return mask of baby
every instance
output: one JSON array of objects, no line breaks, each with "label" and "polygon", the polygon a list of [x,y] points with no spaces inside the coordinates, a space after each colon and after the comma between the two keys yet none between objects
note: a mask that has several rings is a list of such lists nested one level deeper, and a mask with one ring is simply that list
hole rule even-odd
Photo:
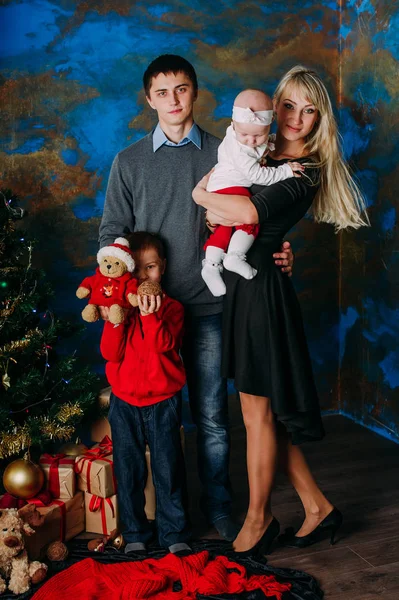
[{"label": "baby", "polygon": [[[271,98],[261,90],[246,89],[239,94],[234,101],[232,123],[226,130],[226,135],[218,149],[218,162],[211,174],[206,191],[250,196],[249,188],[252,184],[269,185],[294,176],[299,177],[304,168],[300,163],[292,162],[276,167],[263,166],[268,152],[275,149],[269,138],[270,126],[273,119],[273,106]],[[226,294],[226,288],[221,275],[222,263],[226,269],[234,272],[248,279],[252,279],[257,273],[246,261],[246,254],[251,247],[259,231],[259,225],[241,225],[234,228],[218,225],[204,246],[205,254],[202,271],[203,279],[214,296],[220,296]]]}]

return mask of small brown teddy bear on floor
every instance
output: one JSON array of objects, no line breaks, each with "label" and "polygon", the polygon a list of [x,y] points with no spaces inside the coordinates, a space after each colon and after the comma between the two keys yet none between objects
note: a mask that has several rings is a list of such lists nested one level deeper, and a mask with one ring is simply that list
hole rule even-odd
[{"label": "small brown teddy bear on floor", "polygon": [[47,573],[47,566],[43,563],[36,561],[30,563],[25,546],[24,535],[32,535],[36,532],[30,525],[38,526],[42,524],[44,517],[39,513],[34,505],[29,504],[19,510],[15,509],[1,509],[0,514],[0,593],[1,595],[7,588],[6,580],[8,580],[8,589],[15,594],[22,594],[30,589],[31,583],[35,584],[41,582],[45,577]]},{"label": "small brown teddy bear on floor", "polygon": [[82,318],[88,322],[96,322],[100,316],[98,306],[109,307],[109,321],[114,324],[119,324],[123,322],[125,317],[124,309],[137,305],[137,280],[132,276],[135,266],[133,255],[125,238],[117,238],[114,243],[100,249],[97,255],[98,267],[95,274],[84,279],[75,293],[79,299],[89,298],[89,303],[82,312]]}]

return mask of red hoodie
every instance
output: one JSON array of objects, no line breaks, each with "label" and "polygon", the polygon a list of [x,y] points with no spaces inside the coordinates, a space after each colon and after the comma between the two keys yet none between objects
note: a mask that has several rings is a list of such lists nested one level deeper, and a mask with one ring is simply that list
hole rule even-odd
[{"label": "red hoodie", "polygon": [[184,385],[186,380],[184,368],[179,352],[181,346],[184,316],[183,306],[177,301],[165,296],[158,312],[143,317],[136,308],[123,323],[116,327],[109,322],[105,322],[100,347],[102,355],[107,362],[106,375],[114,394],[121,399],[135,406],[148,406],[169,398],[178,392]]}]

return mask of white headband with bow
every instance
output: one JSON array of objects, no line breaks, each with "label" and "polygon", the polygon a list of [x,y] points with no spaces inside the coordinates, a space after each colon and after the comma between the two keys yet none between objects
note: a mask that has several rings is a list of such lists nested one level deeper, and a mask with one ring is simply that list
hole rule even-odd
[{"label": "white headband with bow", "polygon": [[248,107],[244,108],[236,106],[233,107],[232,119],[239,123],[249,123],[257,125],[261,125],[266,126],[271,124],[273,120],[273,110],[259,111],[254,111]]}]

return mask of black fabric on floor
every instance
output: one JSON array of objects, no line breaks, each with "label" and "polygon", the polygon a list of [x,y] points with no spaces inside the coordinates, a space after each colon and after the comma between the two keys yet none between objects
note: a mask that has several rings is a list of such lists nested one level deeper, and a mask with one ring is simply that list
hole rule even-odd
[{"label": "black fabric on floor", "polygon": [[[274,557],[267,557],[271,564],[265,559],[243,559],[237,560],[236,556],[231,549],[231,544],[218,540],[203,540],[189,543],[195,552],[207,550],[213,555],[226,555],[232,560],[245,566],[249,574],[255,574],[274,575],[278,581],[291,583],[292,587],[290,592],[286,592],[283,596],[284,600],[322,600],[324,595],[317,582],[313,577],[304,572],[292,569],[275,568],[272,564]],[[67,543],[69,554],[67,560],[49,563],[49,571],[46,579],[69,567],[80,560],[87,558],[93,558],[102,563],[123,562],[130,562],[134,559],[115,549],[107,546],[103,553],[91,552],[87,549],[88,540],[77,539]],[[248,592],[239,595],[235,594],[224,595],[198,596],[198,600],[265,600],[265,595],[260,591]],[[7,590],[0,599],[29,600],[40,586],[36,585],[28,592],[17,596]],[[150,546],[147,558],[159,558],[165,555],[166,551],[154,545]],[[85,600],[83,597],[78,600]]]}]

